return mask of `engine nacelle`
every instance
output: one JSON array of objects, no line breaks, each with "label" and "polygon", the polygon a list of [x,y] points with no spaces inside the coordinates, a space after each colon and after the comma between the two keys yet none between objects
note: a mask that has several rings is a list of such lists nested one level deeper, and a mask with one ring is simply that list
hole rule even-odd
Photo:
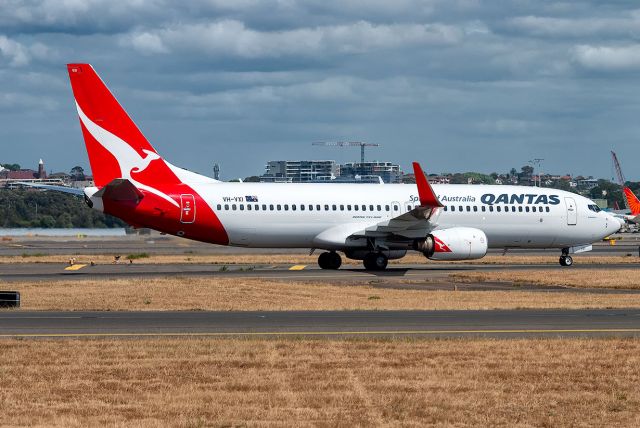
[{"label": "engine nacelle", "polygon": [[480,259],[486,255],[488,247],[486,234],[483,231],[475,228],[459,227],[454,227],[449,229],[435,230],[423,240],[416,240],[414,243],[414,249],[421,252],[428,258],[432,260],[445,260],[452,261],[461,260]]}]

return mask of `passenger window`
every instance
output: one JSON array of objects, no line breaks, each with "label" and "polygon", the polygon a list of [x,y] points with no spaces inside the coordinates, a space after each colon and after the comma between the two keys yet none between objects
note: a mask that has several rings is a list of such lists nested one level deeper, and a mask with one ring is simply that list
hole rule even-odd
[{"label": "passenger window", "polygon": [[519,212],[523,212],[523,207],[521,206],[519,206],[518,209]]},{"label": "passenger window", "polygon": [[469,212],[471,211],[471,207],[470,206],[466,206],[466,211]]},{"label": "passenger window", "polygon": [[486,206],[483,205],[481,208],[482,213],[483,212],[486,212]]},{"label": "passenger window", "polygon": [[385,205],[385,211],[388,211],[386,212],[390,211],[390,206],[389,205]]},{"label": "passenger window", "polygon": [[280,204],[276,204],[278,205],[276,206],[278,211],[281,211],[282,207]]},{"label": "passenger window", "polygon": [[325,205],[324,208],[325,211],[329,211],[329,205]]},{"label": "passenger window", "polygon": [[548,207],[546,207],[546,212],[550,212],[550,208]]},{"label": "passenger window", "polygon": [[258,211],[260,207],[260,206],[259,204],[255,204],[254,209],[256,211]]},{"label": "passenger window", "polygon": [[303,204],[300,205],[300,210],[303,211],[305,210],[305,205]]},{"label": "passenger window", "polygon": [[381,205],[377,205],[377,211],[381,211],[382,210]]},{"label": "passenger window", "polygon": [[217,210],[221,210],[222,208],[221,204],[218,204],[217,206]]},{"label": "passenger window", "polygon": [[525,209],[526,212],[530,212],[530,210],[529,206],[526,206]]},{"label": "passenger window", "polygon": [[337,207],[334,203],[332,206],[332,210],[335,211],[337,211]]},{"label": "passenger window", "polygon": [[272,212],[274,210],[274,206],[275,205],[271,204],[270,203],[269,208]]},{"label": "passenger window", "polygon": [[251,210],[252,208],[253,207],[249,204],[247,204],[247,210]]},{"label": "passenger window", "polygon": [[369,205],[369,209],[370,211],[374,211],[374,206],[373,205]]},{"label": "passenger window", "polygon": [[225,204],[224,207],[225,210],[229,210],[229,205],[227,204]]},{"label": "passenger window", "polygon": [[358,205],[354,205],[354,210],[356,211],[360,210],[359,209]]},{"label": "passenger window", "polygon": [[292,209],[294,212],[297,208],[296,209],[296,204],[292,204]]},{"label": "passenger window", "polygon": [[362,211],[366,211],[366,205],[362,205]]},{"label": "passenger window", "polygon": [[344,205],[341,204],[340,207],[340,211],[344,211]]},{"label": "passenger window", "polygon": [[489,211],[492,212],[494,211],[494,207],[493,206],[489,206]]},{"label": "passenger window", "polygon": [[284,210],[287,211],[289,210],[289,206],[288,204],[284,204]]},{"label": "passenger window", "polygon": [[267,205],[265,204],[262,205],[262,210],[265,211],[267,210]]},{"label": "passenger window", "polygon": [[316,210],[319,211],[321,210],[321,205],[317,204],[316,206]]},{"label": "passenger window", "polygon": [[534,212],[536,212],[536,208],[534,205],[532,208],[533,213]]},{"label": "passenger window", "polygon": [[309,211],[313,211],[313,206],[311,203],[309,206]]},{"label": "passenger window", "polygon": [[398,205],[394,205],[393,207],[394,211],[399,211],[399,209]]},{"label": "passenger window", "polygon": [[232,210],[236,210],[237,208],[236,204],[232,204]]},{"label": "passenger window", "polygon": [[412,206],[410,205],[408,205],[407,208],[408,211],[411,211],[412,210]]},{"label": "passenger window", "polygon": [[447,211],[447,206],[444,206],[443,209],[445,211]]},{"label": "passenger window", "polygon": [[349,203],[347,206],[347,210],[350,211],[351,211],[352,207]]},{"label": "passenger window", "polygon": [[514,206],[512,206],[511,209],[512,212],[516,212],[516,207]]},{"label": "passenger window", "polygon": [[478,207],[477,206],[473,206],[473,211],[476,212],[478,211]]}]

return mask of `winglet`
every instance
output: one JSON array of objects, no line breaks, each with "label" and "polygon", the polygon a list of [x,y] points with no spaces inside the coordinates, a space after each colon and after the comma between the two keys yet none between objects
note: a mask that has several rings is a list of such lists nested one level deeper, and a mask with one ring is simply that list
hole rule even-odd
[{"label": "winglet", "polygon": [[443,206],[440,202],[435,194],[424,173],[419,163],[417,162],[413,162],[413,166],[416,183],[421,206],[424,206],[434,208]]}]

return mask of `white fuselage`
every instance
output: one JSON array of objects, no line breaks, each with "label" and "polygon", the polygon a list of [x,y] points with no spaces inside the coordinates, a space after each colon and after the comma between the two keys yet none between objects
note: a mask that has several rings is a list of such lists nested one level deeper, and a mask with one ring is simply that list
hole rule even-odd
[{"label": "white fuselage", "polygon": [[[258,183],[193,183],[192,185],[216,213],[228,234],[230,245],[257,247],[284,247],[339,249],[366,245],[366,241],[341,242],[317,238],[328,230],[336,230],[336,236],[349,234],[397,217],[419,204],[416,185],[410,184],[280,184]],[[592,243],[620,230],[620,223],[614,217],[597,209],[592,201],[579,195],[554,189],[518,186],[470,185],[433,185],[434,192],[445,207],[437,209],[432,221],[432,230],[462,226],[480,229],[486,234],[489,248],[562,248]],[[389,247],[405,248],[412,237],[408,235],[407,240],[390,241]]]}]

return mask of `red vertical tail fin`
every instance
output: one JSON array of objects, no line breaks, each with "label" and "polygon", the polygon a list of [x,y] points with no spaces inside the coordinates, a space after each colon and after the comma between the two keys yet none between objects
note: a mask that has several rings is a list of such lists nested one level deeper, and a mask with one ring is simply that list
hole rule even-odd
[{"label": "red vertical tail fin", "polygon": [[640,215],[640,201],[638,198],[629,187],[624,187],[623,190],[629,207],[632,215]]},{"label": "red vertical tail fin", "polygon": [[117,178],[132,178],[131,173],[139,173],[146,169],[153,161],[160,158],[154,149],[103,82],[90,64],[67,64],[68,71],[94,179],[96,186],[101,187]]}]

